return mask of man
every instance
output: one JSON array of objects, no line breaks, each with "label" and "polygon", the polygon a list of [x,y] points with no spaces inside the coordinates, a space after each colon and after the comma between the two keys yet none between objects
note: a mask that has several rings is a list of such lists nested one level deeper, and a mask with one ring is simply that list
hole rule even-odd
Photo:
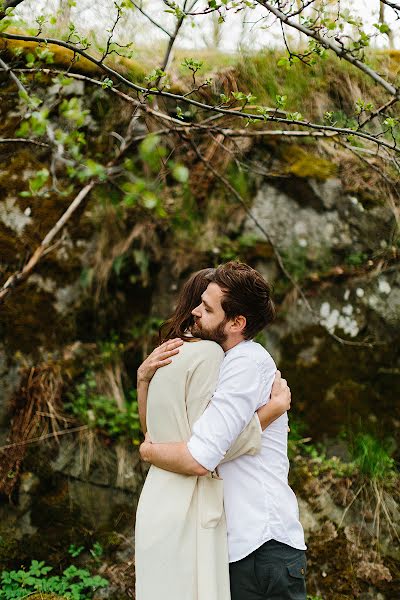
[{"label": "man", "polygon": [[221,461],[234,441],[269,395],[276,371],[275,363],[264,347],[251,341],[275,316],[269,286],[257,271],[244,264],[231,262],[216,269],[198,307],[192,311],[196,321],[191,331],[194,336],[219,342],[226,354],[221,368],[217,389],[210,404],[194,426],[192,436],[187,443],[153,444],[148,440],[141,445],[142,458],[160,468],[180,473],[202,475],[217,468],[224,481],[224,502],[227,524],[231,590],[231,600],[305,600],[305,548],[303,530],[298,518],[298,508],[295,496],[288,484],[287,433],[287,414],[282,415],[263,432],[260,454],[253,456],[245,455],[221,465]]}]

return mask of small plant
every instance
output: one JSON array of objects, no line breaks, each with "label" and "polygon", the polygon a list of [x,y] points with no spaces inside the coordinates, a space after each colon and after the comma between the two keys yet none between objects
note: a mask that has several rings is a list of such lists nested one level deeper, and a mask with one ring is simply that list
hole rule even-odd
[{"label": "small plant", "polygon": [[390,442],[382,442],[369,433],[359,433],[354,440],[351,449],[354,461],[359,470],[360,474],[366,478],[373,481],[381,481],[391,479],[395,472],[395,462],[390,453]]},{"label": "small plant", "polygon": [[136,397],[136,390],[131,390],[129,394],[129,399],[126,403],[125,411],[120,410],[113,398],[100,394],[97,390],[97,386],[95,378],[94,371],[90,370],[85,375],[84,379],[81,383],[77,384],[74,391],[69,394],[69,402],[65,404],[65,408],[77,417],[81,422],[86,423],[91,427],[100,429],[109,436],[113,438],[119,438],[123,437],[138,441],[140,426],[138,412],[138,407]]},{"label": "small plant", "polygon": [[93,557],[93,558],[98,559],[103,555],[103,549],[102,545],[98,542],[95,542],[90,550],[90,552]]},{"label": "small plant", "polygon": [[367,256],[364,252],[355,252],[348,255],[345,260],[348,265],[356,267],[360,266],[365,263],[368,257]]},{"label": "small plant", "polygon": [[75,558],[80,555],[83,550],[84,550],[84,546],[80,546],[78,547],[73,544],[71,544],[68,549],[69,554],[74,558]]},{"label": "small plant", "polygon": [[57,594],[68,600],[89,600],[97,589],[107,587],[109,583],[107,580],[97,575],[91,575],[89,571],[85,569],[78,568],[72,565],[65,569],[60,576],[49,575],[53,567],[45,565],[44,561],[32,560],[31,565],[27,571],[23,568],[17,571],[3,571],[1,575],[0,588],[0,600],[12,600],[20,598],[25,598],[35,592],[52,593]]}]

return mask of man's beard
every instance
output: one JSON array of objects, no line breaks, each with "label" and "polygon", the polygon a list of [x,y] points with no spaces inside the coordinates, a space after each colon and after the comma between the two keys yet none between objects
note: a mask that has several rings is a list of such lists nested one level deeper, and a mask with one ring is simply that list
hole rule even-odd
[{"label": "man's beard", "polygon": [[193,336],[199,338],[213,341],[221,345],[225,342],[227,338],[227,334],[225,332],[225,326],[227,322],[226,318],[218,325],[212,329],[207,329],[198,325],[196,321],[191,328],[191,332]]}]

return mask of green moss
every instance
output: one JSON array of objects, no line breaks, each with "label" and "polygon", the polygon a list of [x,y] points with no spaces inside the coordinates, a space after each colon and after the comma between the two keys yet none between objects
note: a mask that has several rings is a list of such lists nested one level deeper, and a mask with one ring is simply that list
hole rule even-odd
[{"label": "green moss", "polygon": [[312,178],[323,181],[337,174],[337,165],[315,154],[308,152],[303,148],[297,145],[283,145],[282,158],[286,165],[285,172],[302,178]]},{"label": "green moss", "polygon": [[[107,62],[110,67],[115,68],[123,74],[128,74],[133,75],[139,79],[144,77],[143,69],[139,63],[134,60],[123,57],[117,57],[111,56]],[[52,63],[45,66],[54,68],[61,67],[66,69],[71,67],[71,62],[74,57],[73,51],[53,44],[48,44],[47,48],[53,55]],[[6,49],[12,57],[16,49],[23,48],[23,54],[33,53],[38,46],[35,42],[14,40],[5,40],[0,38],[0,50]],[[72,71],[88,75],[104,73],[101,69],[90,61],[83,57],[78,55],[73,67]],[[24,35],[25,31],[19,31],[14,28],[12,32]]]},{"label": "green moss", "polygon": [[7,299],[0,314],[0,334],[7,347],[7,352],[9,356],[17,352],[21,352],[25,354],[30,354],[39,358],[40,354],[40,348],[55,349],[69,342],[74,333],[74,321],[66,320],[61,321],[60,316],[54,307],[54,298],[52,294],[39,289],[32,283],[28,282],[18,290],[18,295],[11,301]]},{"label": "green moss", "polygon": [[0,567],[6,567],[19,558],[19,553],[18,542],[14,539],[11,538],[9,533],[5,533],[0,531]]}]

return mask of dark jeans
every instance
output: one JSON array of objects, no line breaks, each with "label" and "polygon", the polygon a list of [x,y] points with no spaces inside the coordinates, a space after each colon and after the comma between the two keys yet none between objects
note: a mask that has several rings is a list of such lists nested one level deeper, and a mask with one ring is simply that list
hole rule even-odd
[{"label": "dark jeans", "polygon": [[229,565],[230,571],[231,600],[306,600],[306,587],[305,582],[306,564],[305,551],[296,549],[271,539],[246,557]]}]

